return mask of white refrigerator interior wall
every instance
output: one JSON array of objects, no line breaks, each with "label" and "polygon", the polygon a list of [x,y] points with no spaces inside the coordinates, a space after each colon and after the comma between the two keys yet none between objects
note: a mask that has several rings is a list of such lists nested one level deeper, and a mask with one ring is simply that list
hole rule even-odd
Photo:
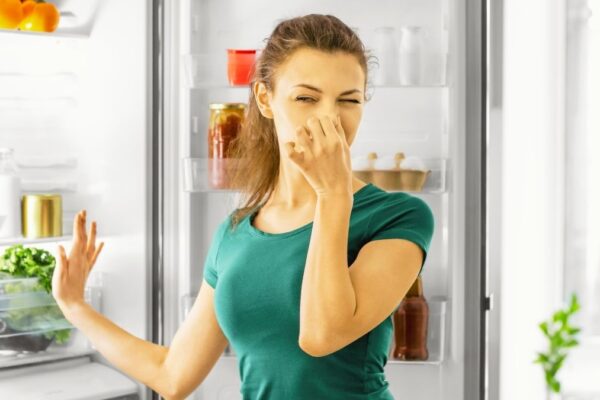
[{"label": "white refrigerator interior wall", "polygon": [[[103,273],[103,314],[130,333],[147,340],[149,331],[150,282],[149,278],[150,180],[151,167],[149,158],[151,86],[150,31],[150,3],[142,0],[128,1],[105,0],[96,2],[83,2],[95,13],[88,22],[94,25],[89,38],[41,36],[5,33],[0,34],[1,59],[0,74],[11,77],[0,82],[12,82],[10,88],[0,88],[0,147],[14,147],[16,159],[22,156],[73,157],[77,159],[77,170],[69,179],[76,185],[75,192],[63,192],[63,229],[65,235],[71,235],[73,216],[82,209],[87,209],[88,222],[95,220],[98,224],[98,243],[103,240],[106,244],[91,274]],[[41,243],[34,245],[57,254],[57,243]],[[61,244],[70,252],[70,238]],[[72,2],[65,1],[58,5],[67,9]],[[52,174],[45,173],[44,179],[53,180]]]}]

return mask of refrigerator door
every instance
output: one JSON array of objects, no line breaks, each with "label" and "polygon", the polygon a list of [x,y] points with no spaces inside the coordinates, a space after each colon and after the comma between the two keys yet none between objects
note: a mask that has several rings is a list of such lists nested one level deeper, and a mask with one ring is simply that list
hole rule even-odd
[{"label": "refrigerator door", "polygon": [[[138,0],[124,2],[115,0],[52,0],[63,14],[58,30],[53,33],[33,33],[2,30],[0,34],[0,146],[14,148],[16,159],[33,168],[22,169],[23,192],[61,193],[63,236],[33,240],[17,237],[0,241],[0,252],[8,245],[21,242],[50,251],[56,257],[59,242],[69,252],[71,247],[73,218],[82,208],[87,210],[88,222],[97,221],[97,243],[104,241],[105,245],[89,278],[92,282],[97,274],[103,274],[102,311],[106,317],[133,335],[146,340],[159,341],[152,334],[152,297],[155,292],[152,277],[152,169],[156,162],[152,157],[152,48],[152,7],[149,2]],[[95,351],[93,361],[111,366],[111,362]],[[137,384],[142,399],[150,394],[143,385]],[[67,374],[75,381],[80,380],[76,367]],[[42,362],[50,362],[53,358],[40,355]]]},{"label": "refrigerator door", "polygon": [[[361,129],[352,147],[353,156],[366,155],[370,150],[383,154],[399,151],[422,158],[432,171],[422,189],[411,193],[424,199],[434,212],[437,227],[423,275],[425,294],[433,306],[432,333],[427,345],[436,346],[437,356],[424,362],[410,362],[389,358],[385,368],[386,378],[395,397],[417,399],[485,399],[486,351],[486,314],[491,305],[486,284],[486,102],[486,4],[475,0],[382,1],[369,3],[353,0],[342,3],[309,1],[278,3],[264,0],[250,3],[242,1],[223,2],[214,0],[169,2],[159,0],[154,3],[155,15],[160,15],[160,42],[155,61],[160,70],[161,96],[154,102],[161,102],[162,120],[158,126],[164,145],[164,266],[165,288],[164,298],[165,342],[170,342],[194,300],[201,284],[208,247],[218,224],[238,206],[238,192],[211,188],[207,167],[208,104],[214,102],[247,102],[252,100],[248,85],[231,86],[227,79],[226,48],[260,49],[275,26],[282,19],[312,13],[333,14],[350,26],[370,48],[389,48],[390,36],[378,40],[379,27],[425,26],[425,43],[429,46],[425,81],[380,83],[371,88],[375,94],[364,114]],[[190,399],[241,399],[238,359],[229,347]]]}]

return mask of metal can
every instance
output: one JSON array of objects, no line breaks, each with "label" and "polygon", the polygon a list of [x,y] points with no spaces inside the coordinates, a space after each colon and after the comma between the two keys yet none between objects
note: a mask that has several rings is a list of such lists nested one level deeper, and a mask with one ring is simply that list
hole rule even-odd
[{"label": "metal can", "polygon": [[245,117],[246,103],[213,103],[209,105],[210,111],[208,133],[208,170],[209,184],[212,188],[221,189],[230,189],[229,174],[236,166],[236,160],[229,158],[229,146],[232,140],[236,138],[240,131]]},{"label": "metal can", "polygon": [[23,237],[30,238],[57,237],[63,235],[62,224],[62,198],[60,194],[26,194],[21,197],[22,225],[22,233]]}]

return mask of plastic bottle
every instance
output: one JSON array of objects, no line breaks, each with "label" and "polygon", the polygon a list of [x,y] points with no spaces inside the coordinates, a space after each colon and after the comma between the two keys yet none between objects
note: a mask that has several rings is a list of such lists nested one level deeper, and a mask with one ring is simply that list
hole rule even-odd
[{"label": "plastic bottle", "polygon": [[419,26],[403,26],[401,30],[400,50],[399,52],[400,84],[405,85],[418,85],[423,83],[423,63],[424,37],[423,28]]},{"label": "plastic bottle", "polygon": [[394,314],[395,346],[392,354],[394,358],[404,360],[428,360],[428,355],[427,340],[429,313],[429,306],[423,294],[422,276],[418,276],[399,307]]},{"label": "plastic bottle", "polygon": [[17,173],[17,166],[14,157],[14,150],[10,148],[0,148],[0,238],[8,238],[21,237],[21,214],[20,209],[21,187],[21,180]]}]

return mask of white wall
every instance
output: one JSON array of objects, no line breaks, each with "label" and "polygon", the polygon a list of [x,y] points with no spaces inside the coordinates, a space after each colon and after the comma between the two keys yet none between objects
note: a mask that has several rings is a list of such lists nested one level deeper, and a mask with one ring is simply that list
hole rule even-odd
[{"label": "white wall", "polygon": [[563,57],[565,37],[565,20],[563,0],[505,0],[504,49],[504,125],[502,145],[502,229],[500,319],[500,399],[543,399],[545,391],[545,381],[541,365],[533,363],[538,351],[545,351],[547,343],[537,324],[548,318],[561,300],[560,266],[562,259],[561,249],[562,171],[561,140],[563,127]]}]

